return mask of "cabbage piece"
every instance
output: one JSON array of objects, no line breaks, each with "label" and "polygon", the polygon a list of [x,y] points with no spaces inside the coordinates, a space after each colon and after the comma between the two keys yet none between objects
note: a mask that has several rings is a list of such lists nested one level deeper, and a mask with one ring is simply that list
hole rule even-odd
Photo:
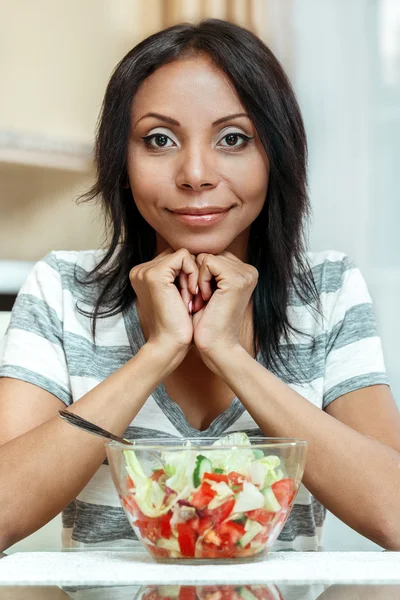
[{"label": "cabbage piece", "polygon": [[264,507],[264,498],[263,494],[259,491],[257,487],[251,483],[247,482],[243,482],[243,490],[236,497],[236,501],[233,510],[234,513],[241,512],[247,512],[247,511],[259,509]]},{"label": "cabbage piece", "polygon": [[213,443],[212,446],[235,445],[244,445],[251,446],[251,443],[246,433],[242,432],[234,432],[220,438]]},{"label": "cabbage piece", "polygon": [[267,472],[264,482],[264,487],[270,486],[277,481],[284,478],[284,475],[281,469],[277,469],[275,472],[275,470],[271,470]]},{"label": "cabbage piece", "polygon": [[230,487],[224,482],[213,482],[211,486],[213,490],[217,492],[216,496],[210,501],[208,505],[208,509],[212,510],[218,507],[226,501],[229,497],[233,497],[234,493]]},{"label": "cabbage piece", "polygon": [[264,456],[256,461],[257,463],[261,464],[266,467],[267,470],[271,469],[275,469],[277,467],[281,464],[281,461],[279,457],[275,455],[267,455],[269,456]]},{"label": "cabbage piece", "polygon": [[187,441],[186,446],[186,450],[173,452],[169,451],[164,451],[162,454],[162,458],[165,464],[164,469],[169,476],[165,483],[166,486],[178,493],[180,493],[184,488],[189,487],[190,489],[194,487],[193,478],[193,473],[195,468],[196,456],[197,456],[196,452],[192,451],[190,441]]},{"label": "cabbage piece", "polygon": [[123,451],[125,458],[127,471],[135,485],[136,488],[138,484],[142,484],[146,481],[149,481],[143,470],[141,465],[137,458],[135,453],[133,450]]},{"label": "cabbage piece", "polygon": [[[211,461],[213,469],[223,469],[224,473],[229,473],[234,471],[246,476],[248,473],[249,464],[254,460],[254,454],[251,448],[251,444],[247,434],[240,432],[234,432],[217,440],[209,447],[214,449],[210,451],[203,451],[203,455],[207,457]],[[248,446],[249,449],[222,449],[227,445],[235,445]]]},{"label": "cabbage piece", "polygon": [[127,471],[135,485],[135,492],[134,497],[137,504],[142,513],[150,517],[156,517],[169,511],[176,501],[180,499],[182,495],[188,493],[188,488],[185,488],[179,496],[172,495],[171,501],[164,506],[163,502],[165,495],[165,491],[158,482],[152,480],[146,476],[133,450],[124,451]]},{"label": "cabbage piece", "polygon": [[283,473],[281,469],[274,470],[282,463],[279,457],[275,455],[268,455],[253,462],[249,467],[249,474],[253,483],[261,488],[273,485],[272,484],[276,481],[283,478]]}]

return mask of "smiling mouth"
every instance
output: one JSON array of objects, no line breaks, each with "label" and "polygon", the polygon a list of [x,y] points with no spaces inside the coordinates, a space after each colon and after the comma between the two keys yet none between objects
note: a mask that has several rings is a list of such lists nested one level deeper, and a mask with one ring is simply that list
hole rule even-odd
[{"label": "smiling mouth", "polygon": [[221,210],[218,212],[213,212],[202,214],[194,214],[175,212],[170,211],[173,216],[178,219],[182,222],[189,225],[196,226],[196,225],[205,226],[213,224],[222,221],[227,215],[231,211],[232,206],[225,210]]}]

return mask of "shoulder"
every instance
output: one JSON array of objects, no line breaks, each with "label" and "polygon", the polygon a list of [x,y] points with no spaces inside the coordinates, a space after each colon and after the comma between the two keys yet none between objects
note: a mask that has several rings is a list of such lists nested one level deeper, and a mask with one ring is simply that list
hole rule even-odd
[{"label": "shoulder", "polygon": [[107,250],[91,250],[75,251],[53,250],[35,263],[25,283],[21,289],[20,294],[33,294],[43,298],[52,298],[53,304],[61,302],[62,297],[66,298],[70,297],[71,302],[77,299],[92,303],[96,295],[96,289],[86,285],[86,278],[101,261]]},{"label": "shoulder", "polygon": [[346,253],[336,250],[327,250],[316,252],[307,252],[307,259],[319,294],[328,293],[334,293],[340,290],[343,286],[345,281],[349,274],[359,271],[354,262]]},{"label": "shoulder", "polygon": [[63,273],[69,272],[75,269],[81,269],[87,272],[91,272],[99,263],[105,255],[106,250],[99,249],[99,250],[66,251],[62,250],[58,250],[52,251],[41,260]]}]

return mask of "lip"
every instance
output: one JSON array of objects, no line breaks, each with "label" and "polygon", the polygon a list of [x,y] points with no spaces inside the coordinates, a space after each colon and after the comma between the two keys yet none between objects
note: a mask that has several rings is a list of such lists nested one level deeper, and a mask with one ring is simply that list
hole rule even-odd
[{"label": "lip", "polygon": [[230,207],[227,209],[222,211],[203,214],[193,214],[183,213],[171,212],[172,215],[177,218],[184,223],[189,225],[196,226],[205,226],[213,224],[219,222],[224,219],[232,207]]},{"label": "lip", "polygon": [[221,212],[226,212],[230,207],[205,206],[200,208],[192,207],[188,207],[181,209],[176,210],[171,212],[182,214],[199,215],[218,213]]}]

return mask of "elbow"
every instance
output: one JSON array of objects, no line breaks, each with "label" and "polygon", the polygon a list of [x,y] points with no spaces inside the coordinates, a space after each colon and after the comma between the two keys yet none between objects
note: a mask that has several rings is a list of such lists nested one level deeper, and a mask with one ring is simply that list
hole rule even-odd
[{"label": "elbow", "polygon": [[385,521],[385,525],[381,531],[381,541],[377,542],[386,550],[391,551],[400,551],[400,515],[398,511],[391,511],[389,518]]},{"label": "elbow", "polygon": [[400,533],[397,528],[397,533],[395,536],[392,531],[391,533],[390,531],[390,535],[386,535],[380,544],[385,550],[399,552],[400,550]]},{"label": "elbow", "polygon": [[13,545],[8,539],[3,536],[0,536],[0,554],[6,551],[9,547]]}]

